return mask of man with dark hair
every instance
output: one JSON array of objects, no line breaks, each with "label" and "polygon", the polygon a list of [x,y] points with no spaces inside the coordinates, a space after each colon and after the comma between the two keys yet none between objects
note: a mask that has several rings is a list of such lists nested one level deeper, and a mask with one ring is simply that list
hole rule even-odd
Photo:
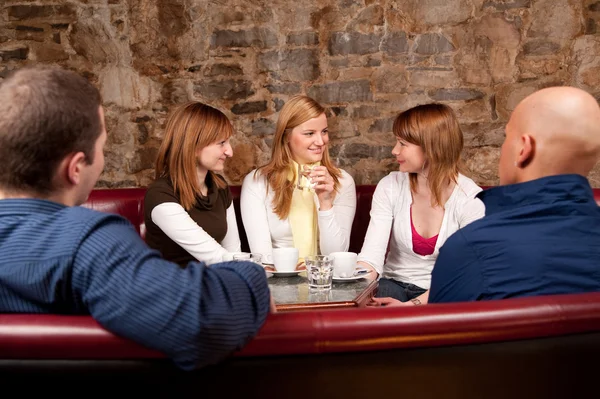
[{"label": "man with dark hair", "polygon": [[80,206],[88,197],[102,171],[104,164],[103,148],[107,137],[99,93],[85,78],[54,66],[20,69],[0,84],[0,312],[80,314],[89,314],[108,330],[166,354],[181,368],[187,370],[217,362],[245,344],[261,327],[269,311],[270,295],[264,270],[254,263],[244,262],[214,264],[209,268],[204,263],[190,262],[185,269],[164,260],[146,245],[130,223],[121,216],[98,212]]}]

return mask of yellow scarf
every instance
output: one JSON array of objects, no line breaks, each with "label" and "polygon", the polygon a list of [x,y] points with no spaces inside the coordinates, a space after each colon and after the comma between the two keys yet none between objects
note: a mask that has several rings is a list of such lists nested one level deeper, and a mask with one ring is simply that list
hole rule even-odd
[{"label": "yellow scarf", "polygon": [[[303,176],[298,176],[298,164],[292,160],[288,176],[288,180],[294,181],[295,188],[294,189],[288,220],[291,227],[294,245],[299,251],[299,262],[302,262],[306,256],[313,255],[317,255],[319,251],[318,246],[318,233],[317,212],[314,197],[314,189],[308,187],[311,181]],[[296,188],[299,178],[305,188],[301,189]],[[318,162],[309,166],[317,166],[321,163]]]}]

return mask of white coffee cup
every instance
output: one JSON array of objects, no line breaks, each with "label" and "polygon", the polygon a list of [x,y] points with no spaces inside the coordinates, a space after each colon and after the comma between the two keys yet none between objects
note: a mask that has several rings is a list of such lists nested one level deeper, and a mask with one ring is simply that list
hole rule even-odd
[{"label": "white coffee cup", "polygon": [[357,260],[357,254],[352,252],[335,252],[330,254],[330,256],[333,260],[333,267],[334,277],[341,278],[345,278],[352,277],[355,272]]},{"label": "white coffee cup", "polygon": [[277,248],[273,249],[272,253],[274,266],[277,272],[295,272],[299,257],[299,252],[297,248],[287,247],[289,248]]}]

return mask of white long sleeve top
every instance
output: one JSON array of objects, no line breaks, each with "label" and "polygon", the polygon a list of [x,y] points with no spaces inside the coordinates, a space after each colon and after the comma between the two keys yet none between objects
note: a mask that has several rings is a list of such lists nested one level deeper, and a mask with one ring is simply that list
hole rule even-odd
[{"label": "white long sleeve top", "polygon": [[[292,232],[288,219],[282,220],[273,212],[272,202],[274,194],[271,188],[267,194],[267,183],[265,177],[253,170],[243,179],[240,202],[242,219],[251,252],[261,253],[265,263],[272,263],[272,248],[294,247]],[[319,202],[316,193],[314,197],[317,208],[320,254],[328,254],[338,251],[347,251],[349,247],[351,229],[356,209],[356,190],[353,178],[345,171],[341,169],[340,189],[334,200],[332,209],[324,211],[319,210]]]},{"label": "white long sleeve top", "polygon": [[[424,289],[430,289],[431,273],[440,248],[445,242],[447,238],[459,229],[484,216],[485,207],[482,201],[474,196],[483,190],[465,175],[459,175],[456,186],[446,203],[441,227],[433,254],[424,256],[414,253],[412,247],[412,234],[410,220],[410,209],[412,202],[412,195],[410,189],[409,174],[401,172],[392,172],[378,183],[372,201],[369,225],[358,261],[363,261],[374,267],[382,277],[416,285]],[[389,252],[386,258],[389,241]]]},{"label": "white long sleeve top", "polygon": [[203,261],[207,264],[211,264],[221,262],[226,254],[241,251],[241,244],[238,231],[234,207],[233,203],[228,207],[226,216],[227,222],[227,232],[223,240],[219,243],[194,221],[186,211],[180,204],[172,202],[165,202],[153,208],[151,214],[152,221],[172,240],[188,252],[199,261]]}]

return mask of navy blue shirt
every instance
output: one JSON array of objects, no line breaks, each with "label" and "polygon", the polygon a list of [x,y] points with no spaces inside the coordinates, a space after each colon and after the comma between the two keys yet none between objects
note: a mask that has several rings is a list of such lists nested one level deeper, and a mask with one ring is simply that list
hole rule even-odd
[{"label": "navy blue shirt", "polygon": [[229,262],[206,267],[204,263],[191,262],[185,269],[162,259],[158,251],[150,249],[127,220],[117,215],[98,212],[82,207],[69,207],[49,201],[36,199],[0,199],[0,313],[34,313],[89,314],[108,330],[166,354],[181,368],[190,369],[217,362],[245,344],[261,327],[269,311],[270,294],[264,270],[258,265],[247,262]]},{"label": "navy blue shirt", "polygon": [[593,198],[593,192],[587,179],[579,175],[562,175],[542,178],[529,182],[492,188],[479,192],[478,197],[485,203],[486,216],[453,233],[441,249],[433,270],[429,302],[453,302],[600,291],[600,209]]}]

